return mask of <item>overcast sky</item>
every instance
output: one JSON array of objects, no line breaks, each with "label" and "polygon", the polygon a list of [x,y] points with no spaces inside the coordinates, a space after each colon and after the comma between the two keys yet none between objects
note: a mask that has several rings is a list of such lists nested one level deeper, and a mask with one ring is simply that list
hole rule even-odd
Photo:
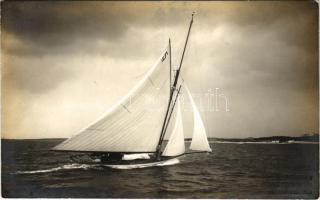
[{"label": "overcast sky", "polygon": [[[282,1],[258,2],[112,2],[87,2],[83,1],[51,2],[16,2],[4,1],[2,5],[2,38],[2,138],[43,138],[70,137],[98,117],[131,89],[145,71],[151,67],[168,42],[169,36],[172,41],[173,65],[178,66],[192,11],[196,12],[183,67],[183,75],[193,95],[204,98],[211,92],[224,93],[218,99],[218,110],[214,108],[208,109],[207,101],[196,99],[210,137],[254,137],[278,135],[290,135],[295,136],[307,133],[318,133],[318,8],[315,2]],[[228,101],[228,109],[225,108],[225,97]]]}]

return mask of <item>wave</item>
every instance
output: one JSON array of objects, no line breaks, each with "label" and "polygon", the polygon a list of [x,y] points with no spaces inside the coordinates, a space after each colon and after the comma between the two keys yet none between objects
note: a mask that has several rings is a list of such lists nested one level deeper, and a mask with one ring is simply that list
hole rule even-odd
[{"label": "wave", "polygon": [[277,140],[273,140],[275,141],[265,141],[253,142],[247,141],[243,142],[233,141],[210,141],[210,143],[223,143],[240,144],[319,144],[319,142],[315,141],[294,141],[290,140],[285,142],[281,142]]},{"label": "wave", "polygon": [[77,163],[72,164],[68,164],[61,166],[48,169],[37,170],[25,171],[18,171],[14,173],[17,174],[30,174],[49,173],[54,172],[62,170],[83,169],[85,170],[90,169],[101,169],[102,165],[103,166],[116,169],[129,169],[142,168],[158,166],[165,166],[177,164],[180,162],[178,159],[174,158],[169,160],[153,163],[138,164],[128,165],[111,165],[91,164],[75,164]]},{"label": "wave", "polygon": [[239,144],[279,144],[279,141],[266,141],[254,142],[244,141],[246,142],[231,141],[212,141],[209,143],[224,143]]},{"label": "wave", "polygon": [[16,174],[31,174],[44,173],[48,173],[63,170],[80,169],[86,169],[84,170],[91,168],[95,168],[96,166],[97,165],[81,164],[67,164],[65,165],[53,168],[40,170],[23,171],[17,171]]}]

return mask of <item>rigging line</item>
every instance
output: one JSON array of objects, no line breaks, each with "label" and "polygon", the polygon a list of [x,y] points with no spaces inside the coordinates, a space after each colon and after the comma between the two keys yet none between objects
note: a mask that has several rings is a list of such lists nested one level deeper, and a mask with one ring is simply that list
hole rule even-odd
[{"label": "rigging line", "polygon": [[[172,100],[173,95],[174,91],[173,89],[172,89],[170,94],[170,98],[168,104],[167,110],[163,124],[160,137],[157,148],[157,152],[156,159],[159,160],[160,158],[160,153],[161,147],[163,140],[164,137],[162,136],[165,134],[164,130],[166,123],[168,123],[169,121],[167,122],[168,114]],[[190,22],[190,23],[186,40],[184,47],[182,56],[180,62],[179,68],[176,73],[175,79],[172,88],[177,88],[176,87],[178,82],[180,71],[181,69],[184,56],[190,33],[193,22],[194,11],[192,14],[192,18]]]},{"label": "rigging line", "polygon": [[157,153],[156,159],[159,160],[160,153],[162,141],[161,137],[162,138],[164,128],[167,121],[167,119],[168,115],[172,100],[173,92],[174,94],[174,90],[171,86],[170,90],[170,94],[168,103],[166,112],[165,116],[161,130],[159,140],[156,151]]},{"label": "rigging line", "polygon": [[[175,88],[171,88],[175,91],[177,91],[177,95],[180,94],[181,94],[180,88],[183,86],[184,80],[181,76],[181,82],[179,88],[180,89]],[[169,121],[168,120],[165,126],[165,127],[168,126]],[[174,104],[172,108],[171,106],[169,109],[171,108],[173,111],[174,108]],[[166,131],[166,128],[165,129]]]},{"label": "rigging line", "polygon": [[[180,84],[178,91],[177,89],[177,94],[172,107],[169,115],[168,122],[167,124],[166,122],[166,125],[164,129],[164,131],[165,133],[168,127],[169,123],[169,122],[171,118],[173,112],[176,102],[179,97],[180,92],[182,84],[181,86]],[[164,133],[162,137],[162,141],[165,135]]]},{"label": "rigging line", "polygon": [[[174,84],[173,85],[173,89],[175,89],[178,82],[180,71],[182,66],[183,60],[185,53],[186,48],[188,41],[191,29],[193,22],[194,11],[192,14],[192,18],[190,22],[190,26],[189,27],[187,36],[183,51],[183,52],[180,62],[178,70],[176,71]],[[172,99],[172,94],[171,97]]]},{"label": "rigging line", "polygon": [[[165,127],[164,130],[164,132],[166,132],[169,125],[169,122],[171,118],[174,108],[174,106],[175,106],[177,101],[179,97],[180,90],[182,85],[180,85],[179,89],[178,89],[176,97],[174,101],[169,115],[168,122]],[[162,135],[162,141],[164,138],[165,134]]]}]

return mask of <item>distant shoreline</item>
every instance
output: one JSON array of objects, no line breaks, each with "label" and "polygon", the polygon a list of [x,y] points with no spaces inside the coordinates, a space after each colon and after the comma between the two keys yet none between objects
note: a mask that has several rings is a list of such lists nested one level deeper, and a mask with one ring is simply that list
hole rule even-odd
[{"label": "distant shoreline", "polygon": [[312,135],[305,135],[296,137],[288,136],[273,136],[269,137],[249,138],[240,138],[242,139],[236,138],[209,138],[210,143],[211,142],[222,143],[228,143],[226,142],[233,143],[279,143],[315,143],[315,144],[319,143],[319,136],[318,134],[314,134]]},{"label": "distant shoreline", "polygon": [[[260,144],[258,143],[265,144],[275,144],[280,143],[278,144],[284,143],[288,144],[289,143],[295,143],[314,144],[318,144],[319,142],[319,136],[318,134],[315,134],[311,135],[305,135],[296,137],[288,136],[276,136],[266,137],[252,138],[254,137],[246,138],[208,138],[209,142],[212,143],[247,143],[245,144],[255,143]],[[3,140],[14,140],[18,141],[29,140],[27,141],[36,140],[48,141],[57,140],[65,140],[68,138],[49,138],[29,139],[12,139],[0,138]],[[184,140],[187,141],[191,141],[191,137]]]}]

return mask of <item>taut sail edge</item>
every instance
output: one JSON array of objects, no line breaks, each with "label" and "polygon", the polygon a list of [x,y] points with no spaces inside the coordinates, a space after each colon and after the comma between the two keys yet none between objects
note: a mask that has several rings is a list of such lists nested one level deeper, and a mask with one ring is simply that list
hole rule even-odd
[{"label": "taut sail edge", "polygon": [[[148,126],[152,120],[160,118],[157,116],[163,116],[163,106],[159,106],[159,110],[152,111],[151,101],[156,100],[163,94],[165,98],[163,99],[168,99],[169,89],[170,89],[169,84],[168,75],[164,72],[169,70],[169,63],[167,58],[168,52],[168,47],[167,47],[155,64],[135,86],[131,89],[129,93],[105,112],[102,116],[85,128],[81,130],[78,134],[65,141],[53,148],[53,150],[69,151],[112,152],[155,152],[155,146],[151,141],[151,144],[144,140],[144,135],[151,140],[158,137],[153,135],[154,130],[159,127]],[[146,127],[146,131],[150,130],[151,134],[143,133],[137,133],[142,127]],[[142,143],[135,148],[131,142],[138,142],[140,138]],[[126,141],[130,144],[126,146],[123,142],[127,137],[133,141]],[[138,139],[133,135],[137,135]],[[104,141],[106,145],[102,145]],[[145,118],[149,120],[142,120]]]}]

